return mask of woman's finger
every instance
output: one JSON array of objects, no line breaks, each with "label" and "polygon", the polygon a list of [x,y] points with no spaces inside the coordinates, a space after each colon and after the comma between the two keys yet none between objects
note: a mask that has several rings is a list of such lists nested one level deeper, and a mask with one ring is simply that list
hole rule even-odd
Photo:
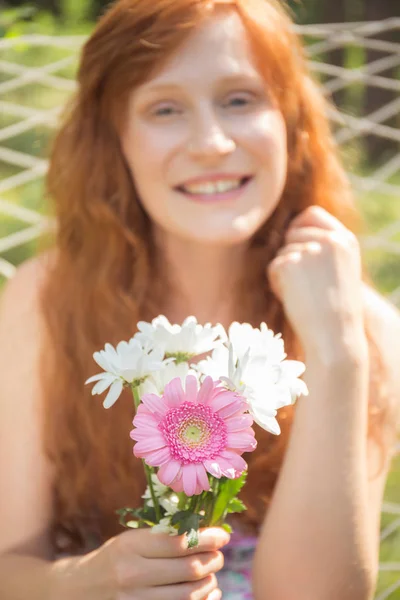
[{"label": "woman's finger", "polygon": [[[147,578],[139,582],[139,585],[146,585],[157,586],[199,581],[217,572],[222,569],[224,562],[224,558],[222,552],[204,552],[181,558],[163,559],[147,559],[143,574],[147,573]],[[150,583],[148,575],[151,571],[151,581]]]},{"label": "woman's finger", "polygon": [[283,256],[295,252],[307,252],[316,254],[321,251],[321,244],[316,241],[309,241],[301,243],[290,243],[284,246],[278,250],[276,256]]},{"label": "woman's finger", "polygon": [[327,230],[338,231],[347,230],[343,223],[323,208],[317,205],[313,205],[304,210],[291,221],[289,229],[304,227],[315,227]]},{"label": "woman's finger", "polygon": [[164,534],[154,534],[145,529],[141,530],[136,530],[132,533],[137,534],[129,538],[133,551],[141,556],[145,558],[177,558],[185,556],[192,556],[199,553],[206,552],[212,552],[218,550],[228,543],[230,539],[230,535],[220,528],[206,528],[199,531],[199,544],[194,548],[189,550],[186,536],[171,536]]},{"label": "woman's finger", "polygon": [[212,575],[198,582],[191,582],[172,585],[147,588],[142,590],[138,589],[131,597],[128,594],[123,600],[137,600],[138,597],[142,600],[186,600],[189,598],[192,600],[204,600],[218,588],[218,583],[215,575]]},{"label": "woman's finger", "polygon": [[335,241],[341,240],[345,242],[352,242],[356,240],[354,234],[346,228],[340,231],[336,230],[328,230],[315,227],[300,227],[302,228],[289,229],[285,235],[285,243],[298,243],[312,241],[320,242],[322,243],[328,241]]}]

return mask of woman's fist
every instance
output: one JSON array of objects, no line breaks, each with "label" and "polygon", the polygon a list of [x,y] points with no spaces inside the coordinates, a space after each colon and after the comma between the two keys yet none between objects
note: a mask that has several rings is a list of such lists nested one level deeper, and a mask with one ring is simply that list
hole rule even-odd
[{"label": "woman's fist", "polygon": [[268,266],[267,271],[271,287],[283,305],[287,316],[307,353],[322,355],[327,360],[346,349],[357,349],[358,344],[364,345],[361,256],[357,237],[339,221],[321,207],[311,206],[305,210],[292,221],[285,237],[285,244]]},{"label": "woman's fist", "polygon": [[66,560],[65,569],[61,562],[58,568],[57,587],[52,597],[62,600],[66,599],[85,600],[220,600],[221,594],[215,574],[223,567],[223,554],[219,551],[229,540],[229,535],[219,528],[207,528],[199,531],[199,545],[193,549],[188,549],[186,538],[182,536],[173,537],[163,534],[153,534],[150,529],[143,529],[127,531],[111,539],[98,549],[83,557]]}]

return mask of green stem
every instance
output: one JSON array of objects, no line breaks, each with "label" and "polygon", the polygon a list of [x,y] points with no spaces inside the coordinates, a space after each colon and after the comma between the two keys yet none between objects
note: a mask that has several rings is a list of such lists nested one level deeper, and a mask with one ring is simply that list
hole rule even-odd
[{"label": "green stem", "polygon": [[[145,462],[146,461],[142,460],[143,465],[147,482],[150,492],[151,497],[155,511],[157,523],[159,523],[161,519],[161,511],[159,503],[155,493],[152,478],[151,476],[153,471]],[[140,399],[139,395],[138,386],[134,386],[132,390],[136,412],[140,403]]]},{"label": "green stem", "polygon": [[198,500],[198,496],[193,495],[190,500],[189,505],[189,510],[193,512],[194,513],[196,513],[196,508]]},{"label": "green stem", "polygon": [[210,526],[218,524],[214,522],[214,511],[215,505],[219,491],[220,480],[216,478],[214,478],[213,477],[211,486],[212,492],[212,499],[210,505],[210,511],[208,517]]}]

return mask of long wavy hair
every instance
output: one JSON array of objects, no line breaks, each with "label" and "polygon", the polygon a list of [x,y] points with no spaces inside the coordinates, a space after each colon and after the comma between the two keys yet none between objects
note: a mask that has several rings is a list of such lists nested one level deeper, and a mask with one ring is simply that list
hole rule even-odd
[{"label": "long wavy hair", "polygon": [[[54,544],[81,550],[89,532],[101,542],[121,531],[114,512],[118,507],[139,505],[144,486],[141,462],[133,457],[129,432],[134,411],[129,395],[122,399],[107,413],[83,383],[94,371],[93,353],[107,342],[115,343],[132,335],[139,319],[150,319],[164,310],[161,299],[170,284],[159,262],[152,235],[152,223],[143,209],[121,149],[120,132],[123,127],[129,93],[159,69],[184,40],[216,10],[237,10],[246,28],[256,62],[285,119],[287,130],[288,174],[285,188],[276,210],[249,243],[244,285],[238,286],[236,319],[258,325],[262,321],[284,336],[286,352],[290,358],[304,359],[301,347],[266,279],[265,268],[284,242],[284,234],[292,218],[311,204],[322,206],[354,231],[361,225],[327,120],[327,102],[308,72],[303,51],[286,10],[274,0],[119,0],[105,13],[82,51],[77,91],[64,116],[64,121],[53,144],[47,187],[53,203],[57,227],[55,247],[43,295],[43,308],[48,334],[43,356],[45,416],[44,433],[45,446],[54,468]],[[243,498],[249,509],[242,518],[254,529],[261,523],[283,461],[295,408],[289,407],[278,411],[282,434],[276,437],[257,428],[258,448],[249,458],[249,475]],[[383,448],[382,426],[387,417],[386,398],[378,383],[383,366],[373,332],[365,322],[376,377],[372,377],[369,432]]]}]

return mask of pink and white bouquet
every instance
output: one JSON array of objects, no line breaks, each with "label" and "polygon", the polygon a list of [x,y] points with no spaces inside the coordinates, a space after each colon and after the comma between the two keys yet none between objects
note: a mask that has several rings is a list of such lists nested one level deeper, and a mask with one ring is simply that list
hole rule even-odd
[{"label": "pink and white bouquet", "polygon": [[293,403],[299,395],[308,395],[306,384],[300,378],[306,366],[300,361],[287,360],[281,334],[275,335],[263,322],[259,329],[245,323],[232,323],[227,334],[222,325],[198,324],[195,317],[188,317],[182,325],[172,324],[162,315],[150,322],[138,322],[138,331],[128,342],[122,341],[115,347],[106,343],[104,350],[94,353],[94,360],[104,371],[88,379],[86,383],[95,383],[91,394],[101,394],[108,390],[103,407],[110,408],[117,400],[125,386],[132,390],[136,411],[130,436],[135,442],[132,453],[143,460],[147,483],[143,506],[137,509],[125,508],[119,510],[120,522],[127,527],[151,526],[154,531],[174,535],[186,533],[189,546],[197,545],[197,532],[200,527],[216,525],[231,530],[225,520],[229,514],[246,510],[237,496],[245,481],[247,465],[242,455],[255,449],[257,444],[252,426],[254,422],[277,436],[280,430],[276,417],[278,409]]}]

